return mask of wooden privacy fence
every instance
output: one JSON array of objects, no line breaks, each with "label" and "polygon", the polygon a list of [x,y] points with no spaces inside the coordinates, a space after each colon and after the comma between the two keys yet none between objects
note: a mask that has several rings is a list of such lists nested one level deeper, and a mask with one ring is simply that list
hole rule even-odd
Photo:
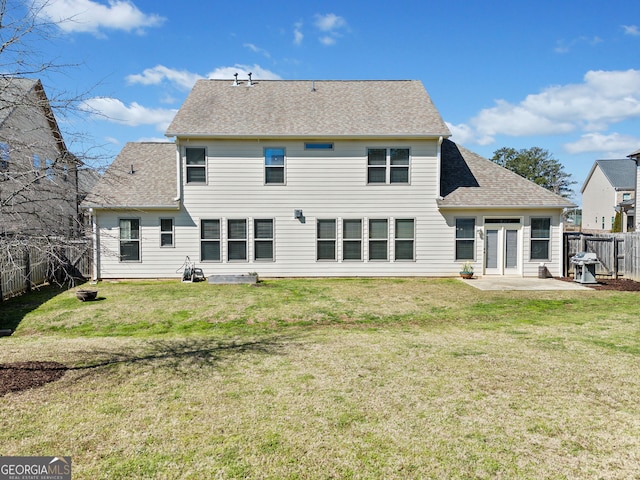
[{"label": "wooden privacy fence", "polygon": [[594,252],[600,262],[596,267],[596,275],[616,278],[623,277],[640,282],[640,232],[628,233],[586,234],[569,232],[564,234],[564,252],[565,256],[564,267],[564,276],[569,276],[573,271],[573,266],[570,261],[577,252]]},{"label": "wooden privacy fence", "polygon": [[44,247],[40,245],[18,245],[4,246],[0,251],[0,301],[10,297],[29,291],[34,287],[50,282],[67,283],[91,277],[92,263],[92,251],[90,242],[79,240],[53,247]]}]

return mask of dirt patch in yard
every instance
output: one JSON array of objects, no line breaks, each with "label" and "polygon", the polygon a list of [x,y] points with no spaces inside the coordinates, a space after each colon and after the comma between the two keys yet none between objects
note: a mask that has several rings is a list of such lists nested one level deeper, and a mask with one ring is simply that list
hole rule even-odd
[{"label": "dirt patch in yard", "polygon": [[64,365],[56,362],[17,362],[11,363],[0,364],[0,397],[10,392],[15,392],[37,387],[41,386],[59,379],[64,375],[68,368]]},{"label": "dirt patch in yard", "polygon": [[[640,291],[640,283],[629,279],[620,278],[618,279],[597,279],[598,284],[591,284],[587,285],[588,287],[599,290],[633,291]],[[562,281],[574,282],[573,278],[569,277],[561,278]]]}]

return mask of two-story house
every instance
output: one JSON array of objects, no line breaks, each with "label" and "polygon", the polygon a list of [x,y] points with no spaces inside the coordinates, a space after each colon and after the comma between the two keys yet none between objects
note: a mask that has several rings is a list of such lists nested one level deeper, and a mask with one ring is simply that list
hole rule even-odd
[{"label": "two-story house", "polygon": [[77,160],[67,149],[41,82],[36,80],[0,76],[0,235],[53,236],[68,237],[76,234],[78,211]]},{"label": "two-story house", "polygon": [[477,274],[536,276],[541,262],[556,276],[562,273],[562,211],[572,203],[449,141],[449,130],[420,81],[260,81],[198,80],[165,134],[175,143],[128,143],[83,204],[92,213],[96,246],[96,279],[180,277],[176,271],[187,256],[198,263],[206,275],[258,273],[264,277],[312,276],[456,276],[464,262],[473,262]]},{"label": "two-story house", "polygon": [[629,159],[607,159],[595,161],[581,189],[582,199],[582,231],[597,233],[608,232],[612,230],[617,211],[622,215],[621,223],[622,231],[633,230],[634,220],[632,206],[635,200],[636,163]]}]

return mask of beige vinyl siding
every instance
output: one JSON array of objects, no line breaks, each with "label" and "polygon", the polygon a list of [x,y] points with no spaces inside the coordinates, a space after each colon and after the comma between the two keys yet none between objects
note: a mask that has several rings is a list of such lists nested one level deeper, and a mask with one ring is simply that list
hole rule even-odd
[{"label": "beige vinyl siding", "polygon": [[[437,180],[437,141],[391,140],[387,142],[375,141],[333,141],[334,149],[330,151],[306,151],[302,141],[232,141],[190,142],[188,146],[204,146],[207,150],[207,185],[182,185],[183,209],[179,215],[164,211],[136,212],[130,214],[141,219],[141,262],[133,266],[119,262],[117,257],[102,255],[101,278],[134,277],[173,277],[187,255],[202,267],[206,275],[257,272],[264,276],[351,276],[440,275],[445,267],[450,269],[453,244],[446,240],[450,232],[435,203],[439,187]],[[389,256],[393,256],[395,218],[413,219],[415,223],[415,261],[342,261],[341,222],[345,219],[363,219],[363,258],[367,258],[367,224],[369,218],[384,218],[389,220]],[[368,147],[402,147],[411,149],[410,184],[367,185],[367,151]],[[200,262],[199,229],[201,219],[220,219],[222,227],[221,262]],[[226,224],[227,219],[248,219],[249,233],[247,262],[227,262]],[[274,262],[253,261],[253,221],[256,217],[274,219]],[[337,261],[316,261],[316,219],[336,219],[338,227]],[[286,149],[286,185],[264,185],[264,147],[282,147]],[[105,212],[100,214],[102,246],[118,252],[117,233],[106,231],[117,229],[118,219],[125,213]],[[175,248],[159,248],[159,219],[173,216],[175,220]],[[304,223],[294,218],[294,209],[302,209],[305,219]],[[182,179],[185,174],[182,161]]]}]

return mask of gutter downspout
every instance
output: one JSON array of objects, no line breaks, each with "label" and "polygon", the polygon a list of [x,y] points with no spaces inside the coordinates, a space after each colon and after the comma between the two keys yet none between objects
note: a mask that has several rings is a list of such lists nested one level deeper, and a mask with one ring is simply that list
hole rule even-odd
[{"label": "gutter downspout", "polygon": [[438,140],[437,157],[437,162],[436,181],[437,187],[436,198],[440,198],[441,194],[441,170],[442,168],[441,163],[442,159],[441,148],[444,138],[443,136],[440,136]]},{"label": "gutter downspout", "polygon": [[182,192],[181,185],[182,187],[181,176],[181,164],[180,145],[176,141],[176,189],[177,195],[174,201],[180,201],[182,196]]}]

